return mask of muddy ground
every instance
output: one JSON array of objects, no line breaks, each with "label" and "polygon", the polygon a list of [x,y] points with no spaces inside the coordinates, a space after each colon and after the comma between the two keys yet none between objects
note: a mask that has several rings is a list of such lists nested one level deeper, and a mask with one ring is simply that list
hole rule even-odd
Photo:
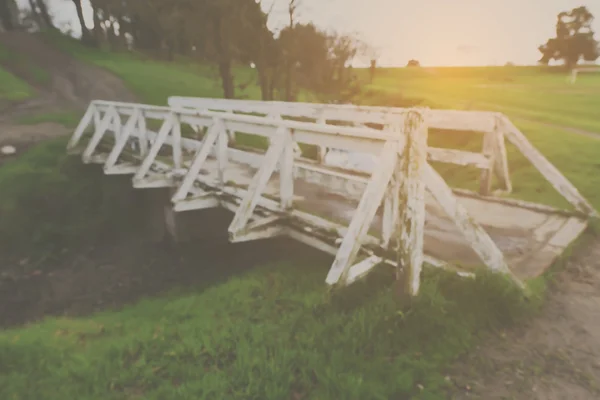
[{"label": "muddy ground", "polygon": [[[468,356],[456,363],[447,375],[457,388],[451,398],[461,399],[574,400],[600,399],[600,238],[593,238],[578,249],[559,274],[541,315],[524,325],[489,338]],[[279,252],[253,251],[254,259],[248,259],[248,252],[234,251],[226,244],[208,244],[195,251],[204,256],[201,265],[196,259],[186,259],[167,244],[158,246],[131,239],[123,242],[107,242],[63,256],[50,273],[35,270],[19,274],[19,265],[0,265],[0,327],[14,326],[37,320],[47,315],[84,315],[108,308],[115,308],[179,287],[194,287],[214,281],[238,270],[271,261],[283,256],[291,249],[278,245]],[[35,85],[38,95],[36,99],[18,104],[0,105],[0,143],[17,146],[17,156],[38,141],[72,133],[56,123],[21,126],[15,122],[18,116],[60,110],[80,108],[94,98],[128,101],[135,98],[118,79],[101,69],[80,63],[36,38],[21,33],[16,37],[0,36],[0,43],[7,43],[36,60],[39,65],[52,73],[53,80],[45,86]],[[4,65],[18,75],[16,66]],[[26,259],[16,263],[28,263]]]}]

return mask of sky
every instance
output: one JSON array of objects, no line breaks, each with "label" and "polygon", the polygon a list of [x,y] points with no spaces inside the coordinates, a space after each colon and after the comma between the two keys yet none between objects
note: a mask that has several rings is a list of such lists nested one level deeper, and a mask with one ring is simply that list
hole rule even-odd
[{"label": "sky", "polygon": [[[540,56],[537,47],[555,34],[556,14],[583,5],[598,17],[594,22],[595,37],[600,40],[600,0],[415,0],[411,1],[395,0],[299,0],[298,21],[311,22],[321,28],[341,33],[354,33],[379,52],[379,66],[404,66],[409,59],[418,59],[423,66],[452,66],[503,65],[509,62],[519,65],[531,65],[536,63]],[[75,34],[81,34],[72,0],[47,0],[52,14],[60,24],[70,24]],[[272,29],[280,27],[287,22],[286,8],[287,0],[262,0],[265,10],[275,3],[269,24]],[[83,0],[87,27],[93,27],[89,0]],[[28,0],[16,0],[20,5],[26,7]]]}]

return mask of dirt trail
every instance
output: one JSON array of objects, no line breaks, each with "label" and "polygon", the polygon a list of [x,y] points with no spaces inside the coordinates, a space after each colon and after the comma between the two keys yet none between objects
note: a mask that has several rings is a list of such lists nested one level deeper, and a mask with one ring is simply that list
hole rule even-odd
[{"label": "dirt trail", "polygon": [[567,263],[565,270],[559,274],[541,315],[526,325],[492,338],[455,366],[452,378],[459,390],[454,399],[484,399],[488,400],[503,399],[528,400],[591,400],[600,398],[600,238],[595,238],[577,251]]},{"label": "dirt trail", "polygon": [[[76,110],[83,111],[93,99],[128,101],[136,101],[135,97],[125,86],[122,81],[104,69],[78,61],[63,51],[50,44],[42,35],[23,32],[0,33],[0,45],[8,50],[9,56],[0,60],[0,66],[29,83],[37,92],[36,97],[21,102],[0,105],[0,146],[8,144],[17,147],[17,156],[37,141],[68,134],[72,131],[57,123],[44,123],[33,125],[21,125],[15,121],[24,116]],[[41,80],[34,75],[36,70],[45,72],[49,79]],[[0,157],[0,164],[10,158]]]},{"label": "dirt trail", "polygon": [[[8,49],[9,53],[19,55],[8,57],[2,61],[3,67],[26,81],[38,91],[40,95],[36,99],[20,104],[19,109],[42,108],[47,112],[48,108],[67,107],[79,109],[84,109],[92,99],[128,101],[134,101],[135,97],[125,86],[122,81],[104,69],[78,61],[63,51],[50,44],[42,35],[23,32],[7,32],[0,35],[0,45]],[[34,74],[35,69],[45,71],[49,77],[48,81],[41,82]]]}]

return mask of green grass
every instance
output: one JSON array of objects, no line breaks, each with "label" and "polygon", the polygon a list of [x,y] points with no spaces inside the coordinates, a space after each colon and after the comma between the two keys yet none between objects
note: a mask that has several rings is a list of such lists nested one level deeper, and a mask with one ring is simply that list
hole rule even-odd
[{"label": "green grass", "polygon": [[[122,79],[137,96],[144,102],[157,105],[165,105],[169,96],[223,97],[220,78],[216,69],[212,67],[187,61],[171,62],[162,62],[149,59],[136,54],[122,53],[112,53],[108,51],[91,49],[82,46],[79,42],[60,36],[52,36],[54,43],[79,59],[107,69]],[[251,82],[245,90],[236,90],[237,96],[259,99],[261,94],[255,83],[252,70],[245,68],[236,68],[235,73],[237,85]]]},{"label": "green grass", "polygon": [[25,100],[33,96],[34,92],[32,88],[28,84],[4,69],[0,68],[0,100],[17,101]]},{"label": "green grass", "polygon": [[425,99],[426,103],[440,108],[472,109],[500,111],[515,119],[526,119],[582,129],[600,133],[600,121],[597,117],[600,106],[600,74],[581,74],[575,84],[567,83],[567,74],[561,70],[539,67],[480,67],[482,68],[386,69],[379,70],[373,83],[367,87],[371,90]]},{"label": "green grass", "polygon": [[26,57],[19,53],[10,50],[0,45],[0,64],[5,63],[9,63],[15,66],[21,70],[30,77],[33,82],[44,85],[50,82],[51,78],[49,73],[32,62]]},{"label": "green grass", "polygon": [[17,121],[19,124],[26,125],[33,125],[46,122],[51,122],[61,124],[67,127],[73,128],[77,126],[81,118],[81,113],[76,111],[63,111],[61,112],[56,112],[28,115],[20,117]]},{"label": "green grass", "polygon": [[[38,324],[0,332],[0,398],[5,399],[203,399],[446,399],[447,383],[444,378],[450,363],[480,340],[491,329],[503,329],[536,311],[545,292],[546,276],[530,282],[535,295],[528,303],[504,279],[481,272],[474,281],[435,271],[425,271],[421,294],[408,309],[395,294],[390,271],[381,267],[366,280],[340,293],[327,293],[323,281],[331,260],[291,250],[289,263],[266,265],[250,271],[231,271],[230,278],[217,282],[212,273],[224,275],[231,266],[206,266],[205,284],[190,292],[175,290],[168,295],[142,301],[119,311],[109,311],[79,319],[50,318]],[[599,95],[585,91],[578,106],[573,105],[579,82],[595,85],[595,77],[584,77],[574,86],[567,86],[563,75],[533,68],[483,69],[443,69],[435,77],[418,70],[383,70],[370,89],[376,92],[369,101],[394,101],[398,105],[416,103],[458,108],[466,102],[482,105],[489,101],[496,107],[515,107],[521,112],[508,115],[523,118],[516,122],[531,142],[549,158],[596,207],[600,209],[600,141],[545,126],[544,121],[592,129],[596,124],[593,110]],[[128,224],[130,210],[102,200],[102,175],[82,168],[78,160],[64,156],[64,139],[43,144],[0,169],[0,254],[39,254],[40,260],[34,268],[50,269],[58,263],[54,256],[65,248],[76,248],[109,236]],[[164,104],[170,95],[220,97],[219,79],[211,69],[193,64],[156,62],[131,55],[88,50],[69,40],[58,39],[60,45],[81,59],[114,71],[145,103]],[[515,197],[561,206],[566,203],[510,145],[508,150]],[[481,147],[480,135],[451,132],[430,132],[430,145],[478,151]],[[436,166],[453,186],[476,188],[479,172],[462,167]],[[52,120],[72,124],[75,119],[67,114],[33,116],[22,123]],[[562,96],[566,111],[556,112],[561,102],[541,92],[557,93],[562,86],[570,92]],[[182,256],[197,264],[202,254],[182,248]],[[240,81],[253,76],[251,70],[237,69]],[[258,99],[257,87],[249,85],[245,95]],[[265,144],[251,136],[245,140],[259,147]],[[497,86],[481,87],[491,81]]]}]

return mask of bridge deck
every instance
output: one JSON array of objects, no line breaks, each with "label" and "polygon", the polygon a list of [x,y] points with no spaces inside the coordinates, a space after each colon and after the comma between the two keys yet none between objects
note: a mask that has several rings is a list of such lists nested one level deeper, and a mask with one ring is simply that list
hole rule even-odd
[{"label": "bridge deck", "polygon": [[[505,256],[507,262],[517,277],[527,279],[538,276],[548,268],[573,240],[577,238],[587,226],[587,222],[582,219],[557,213],[542,212],[478,198],[457,195],[458,200],[468,211],[473,218],[483,226]],[[467,271],[481,265],[481,261],[451,220],[444,213],[431,197],[427,194],[426,202],[425,253],[440,260],[459,265]],[[294,183],[295,201],[295,208],[347,226],[350,222],[359,200],[341,196],[327,186],[310,182],[297,177]],[[227,179],[234,181],[236,187],[246,188],[256,172],[255,168],[241,163],[229,162]],[[200,174],[204,181],[217,181],[217,160],[209,158]],[[264,195],[275,198],[279,198],[279,180],[276,172],[269,182]],[[372,233],[378,237],[381,230],[382,208],[380,208],[371,227]]]}]

